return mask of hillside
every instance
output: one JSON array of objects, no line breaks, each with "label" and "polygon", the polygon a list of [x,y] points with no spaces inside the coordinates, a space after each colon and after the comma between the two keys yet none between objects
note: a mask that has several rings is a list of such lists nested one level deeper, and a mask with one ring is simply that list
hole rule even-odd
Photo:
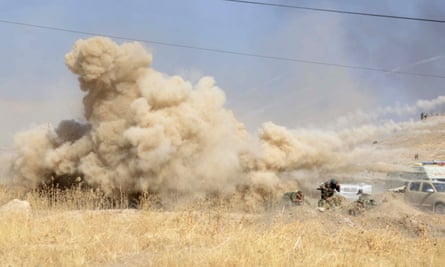
[{"label": "hillside", "polygon": [[[400,149],[405,152],[399,155],[400,157],[393,160],[396,162],[400,161],[402,163],[410,164],[414,162],[426,161],[430,161],[434,159],[445,159],[445,116],[439,116],[437,117],[431,117],[425,120],[415,123],[415,125],[406,129],[402,129],[392,134],[385,137],[380,141],[378,143],[379,146],[383,146],[395,149]],[[418,159],[414,158],[415,154],[418,154]]]}]

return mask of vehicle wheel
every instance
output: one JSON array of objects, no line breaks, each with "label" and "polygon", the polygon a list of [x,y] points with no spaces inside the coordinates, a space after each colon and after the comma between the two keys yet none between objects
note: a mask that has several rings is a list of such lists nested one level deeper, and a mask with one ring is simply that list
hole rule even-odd
[{"label": "vehicle wheel", "polygon": [[435,205],[435,213],[441,214],[445,214],[445,204],[441,203],[439,203]]}]

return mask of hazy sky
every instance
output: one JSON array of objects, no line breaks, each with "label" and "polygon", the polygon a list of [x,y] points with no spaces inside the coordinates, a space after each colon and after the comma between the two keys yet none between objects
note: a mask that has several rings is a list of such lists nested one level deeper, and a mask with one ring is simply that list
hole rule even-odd
[{"label": "hazy sky", "polygon": [[[219,0],[77,1],[55,1],[1,1],[0,20],[11,21],[167,43],[269,56],[426,74],[445,75],[445,23],[436,23],[319,12],[230,2]],[[380,107],[400,105],[413,105],[418,99],[432,99],[445,94],[442,85],[445,79],[394,74],[244,56],[148,43],[143,45],[153,53],[153,67],[169,75],[180,75],[193,82],[203,75],[213,76],[226,94],[228,107],[252,132],[267,120],[290,128],[323,125],[343,115],[360,110],[371,111]],[[77,39],[91,37],[86,35],[0,23],[0,31],[3,37],[0,46],[1,59],[0,64],[0,148],[11,148],[14,133],[47,122],[54,124],[63,119],[82,118],[82,93],[78,88],[76,77],[64,65],[64,55],[69,52]],[[327,1],[274,1],[268,2],[311,7],[445,20],[445,1],[433,0],[383,0],[379,1],[349,0]]]}]

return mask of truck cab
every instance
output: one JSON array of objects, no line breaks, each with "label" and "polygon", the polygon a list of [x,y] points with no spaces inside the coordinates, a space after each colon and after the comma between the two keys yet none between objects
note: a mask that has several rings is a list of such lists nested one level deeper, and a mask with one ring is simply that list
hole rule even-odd
[{"label": "truck cab", "polygon": [[445,182],[424,180],[416,180],[408,182],[405,193],[405,198],[409,203],[422,209],[430,210],[436,213],[445,214]]}]

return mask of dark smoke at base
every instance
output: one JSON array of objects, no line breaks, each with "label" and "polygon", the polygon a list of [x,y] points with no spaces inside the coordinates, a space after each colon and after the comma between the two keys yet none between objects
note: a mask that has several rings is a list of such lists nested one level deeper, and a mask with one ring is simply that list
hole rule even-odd
[{"label": "dark smoke at base", "polygon": [[46,125],[16,134],[15,141],[19,154],[13,163],[14,182],[33,189],[43,184],[54,181],[61,183],[62,178],[67,181],[67,186],[78,177],[88,186],[98,188],[110,196],[117,190],[133,194],[148,192],[166,199],[173,192],[179,196],[202,198],[211,195],[229,196],[238,192],[249,192],[252,198],[262,198],[266,195],[276,195],[282,188],[284,174],[295,171],[308,171],[316,173],[318,177],[305,177],[304,180],[314,180],[334,173],[352,172],[364,169],[382,171],[400,168],[390,163],[398,151],[377,149],[371,144],[375,137],[408,127],[415,128],[416,124],[405,124],[387,123],[381,126],[367,125],[340,131],[329,131],[302,129],[290,131],[271,122],[266,122],[255,137],[250,135],[230,110],[225,109],[225,95],[211,77],[203,77],[194,85],[178,76],[168,76],[150,68],[151,57],[139,43],[126,43],[119,45],[107,38],[96,37],[76,42],[72,51],[65,56],[66,64],[71,71],[79,77],[80,89],[86,93],[83,100],[85,123],[70,120],[64,121],[54,130]]}]

